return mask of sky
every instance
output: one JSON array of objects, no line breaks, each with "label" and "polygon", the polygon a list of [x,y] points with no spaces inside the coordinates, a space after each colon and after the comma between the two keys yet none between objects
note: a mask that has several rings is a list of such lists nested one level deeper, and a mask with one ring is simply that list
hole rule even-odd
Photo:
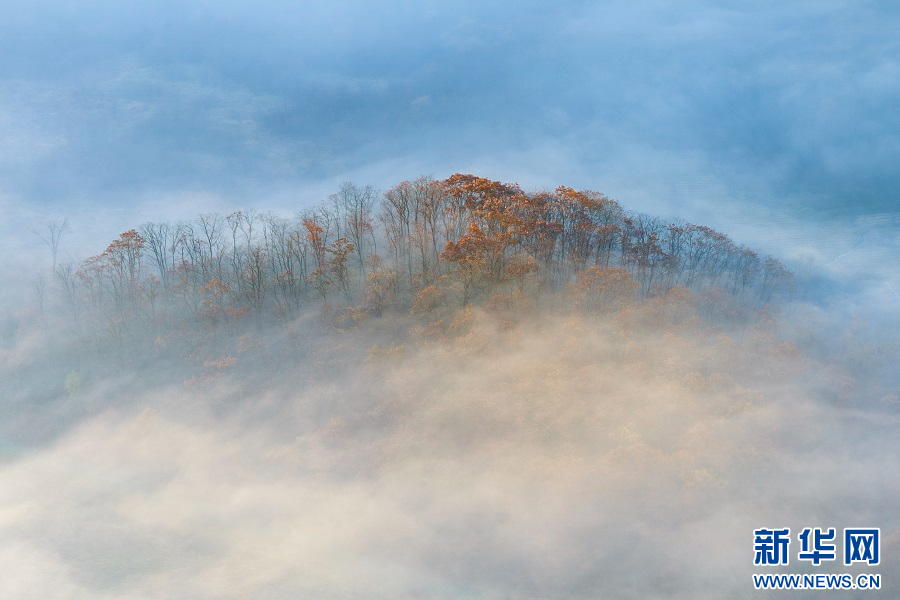
[{"label": "sky", "polygon": [[275,184],[296,186],[360,173],[387,185],[425,168],[440,176],[454,169],[481,169],[485,175],[529,185],[637,186],[702,189],[712,178],[740,197],[778,197],[815,210],[839,208],[859,212],[896,206],[900,118],[892,108],[900,99],[897,29],[900,11],[888,2],[762,2],[736,9],[732,3],[598,2],[523,3],[431,2],[161,2],[148,6],[114,2],[9,1],[3,3],[0,31],[0,111],[3,137],[2,170],[5,191],[33,202],[68,202],[80,198],[192,189],[241,196]]}]

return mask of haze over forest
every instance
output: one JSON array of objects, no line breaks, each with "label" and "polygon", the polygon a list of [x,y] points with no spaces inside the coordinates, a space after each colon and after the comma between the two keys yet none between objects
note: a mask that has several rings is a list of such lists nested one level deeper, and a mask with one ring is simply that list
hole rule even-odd
[{"label": "haze over forest", "polygon": [[900,402],[900,212],[897,199],[898,10],[882,2],[766,3],[739,9],[715,2],[659,3],[391,3],[165,3],[139,9],[101,1],[70,7],[14,0],[0,8],[0,568],[2,598],[717,598],[753,596],[753,530],[762,527],[881,527],[880,566],[792,563],[771,573],[881,573],[883,590],[828,592],[840,597],[896,596],[900,574],[896,467]]}]

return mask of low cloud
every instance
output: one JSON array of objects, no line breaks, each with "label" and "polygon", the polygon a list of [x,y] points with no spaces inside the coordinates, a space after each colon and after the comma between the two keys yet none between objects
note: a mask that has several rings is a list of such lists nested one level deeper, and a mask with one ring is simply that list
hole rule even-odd
[{"label": "low cloud", "polygon": [[40,410],[69,423],[47,441],[23,440],[0,468],[0,536],[5,542],[3,592],[18,597],[136,598],[313,595],[320,597],[493,597],[506,595],[587,598],[600,594],[694,598],[741,594],[751,586],[753,529],[766,526],[881,526],[884,538],[882,572],[886,590],[895,586],[897,530],[890,459],[895,453],[896,409],[856,393],[841,366],[812,359],[779,339],[769,323],[730,333],[668,319],[649,304],[641,313],[610,318],[548,314],[510,329],[486,314],[471,313],[456,336],[442,342],[407,340],[404,352],[367,352],[367,333],[307,340],[302,362],[277,353],[274,368],[244,354],[191,381],[177,382],[151,365],[85,380],[84,390],[67,397],[59,380],[55,399]]}]

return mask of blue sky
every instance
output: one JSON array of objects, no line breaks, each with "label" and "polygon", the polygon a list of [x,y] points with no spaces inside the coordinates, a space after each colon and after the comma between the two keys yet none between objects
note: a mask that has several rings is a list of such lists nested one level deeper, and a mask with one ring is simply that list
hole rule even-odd
[{"label": "blue sky", "polygon": [[[815,222],[834,232],[857,226],[870,243],[872,216],[898,212],[900,184],[900,10],[895,3],[874,1],[720,2],[362,2],[188,1],[145,4],[104,1],[8,0],[0,7],[0,201],[16,219],[70,218],[85,235],[109,238],[133,221],[187,216],[203,210],[245,207],[289,211],[320,200],[345,180],[382,187],[426,173],[440,178],[461,170],[538,189],[563,184],[602,191],[636,209],[707,223],[769,251],[826,265],[854,248],[859,233],[825,242],[807,227]],[[897,236],[890,225],[872,246],[876,253]]]}]

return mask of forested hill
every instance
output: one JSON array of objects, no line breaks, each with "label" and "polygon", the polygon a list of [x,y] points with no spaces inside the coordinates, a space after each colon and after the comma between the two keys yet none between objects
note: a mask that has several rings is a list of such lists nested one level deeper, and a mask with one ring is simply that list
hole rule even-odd
[{"label": "forested hill", "polygon": [[[120,235],[104,252],[77,265],[61,265],[40,310],[22,311],[14,332],[0,339],[0,475],[12,541],[27,549],[35,538],[47,549],[24,556],[36,572],[63,573],[74,597],[133,596],[169,581],[173,596],[225,595],[342,598],[348,596],[451,598],[525,597],[656,597],[684,587],[686,598],[739,596],[753,569],[749,542],[763,504],[799,514],[825,497],[832,507],[864,488],[873,490],[871,523],[889,523],[897,490],[881,487],[896,449],[879,444],[895,430],[896,388],[866,371],[884,352],[817,356],[773,306],[791,289],[791,277],[776,259],[762,258],[709,228],[632,213],[602,194],[564,188],[536,193],[468,175],[403,182],[383,193],[346,183],[322,205],[291,218],[253,213],[207,214],[185,223],[148,223]],[[717,564],[685,567],[682,550],[688,530],[696,547],[710,547]],[[823,484],[797,491],[797,473],[814,473]],[[835,439],[868,441],[835,447]],[[235,572],[247,581],[235,589]]]},{"label": "forested hill", "polygon": [[777,259],[760,255],[708,227],[633,212],[600,193],[560,187],[551,192],[524,192],[520,187],[471,175],[457,174],[441,181],[425,178],[402,182],[380,195],[372,188],[346,183],[325,202],[292,218],[252,212],[205,214],[190,222],[153,222],[122,233],[105,251],[76,265],[62,265],[56,272],[66,311],[96,334],[120,337],[148,325],[170,324],[188,319],[217,326],[253,320],[289,320],[315,306],[331,316],[351,313],[354,319],[408,311],[427,312],[439,306],[504,305],[525,299],[552,302],[562,294],[586,309],[616,306],[659,295],[674,288],[685,288],[730,315],[759,308],[791,288],[791,275]]}]

